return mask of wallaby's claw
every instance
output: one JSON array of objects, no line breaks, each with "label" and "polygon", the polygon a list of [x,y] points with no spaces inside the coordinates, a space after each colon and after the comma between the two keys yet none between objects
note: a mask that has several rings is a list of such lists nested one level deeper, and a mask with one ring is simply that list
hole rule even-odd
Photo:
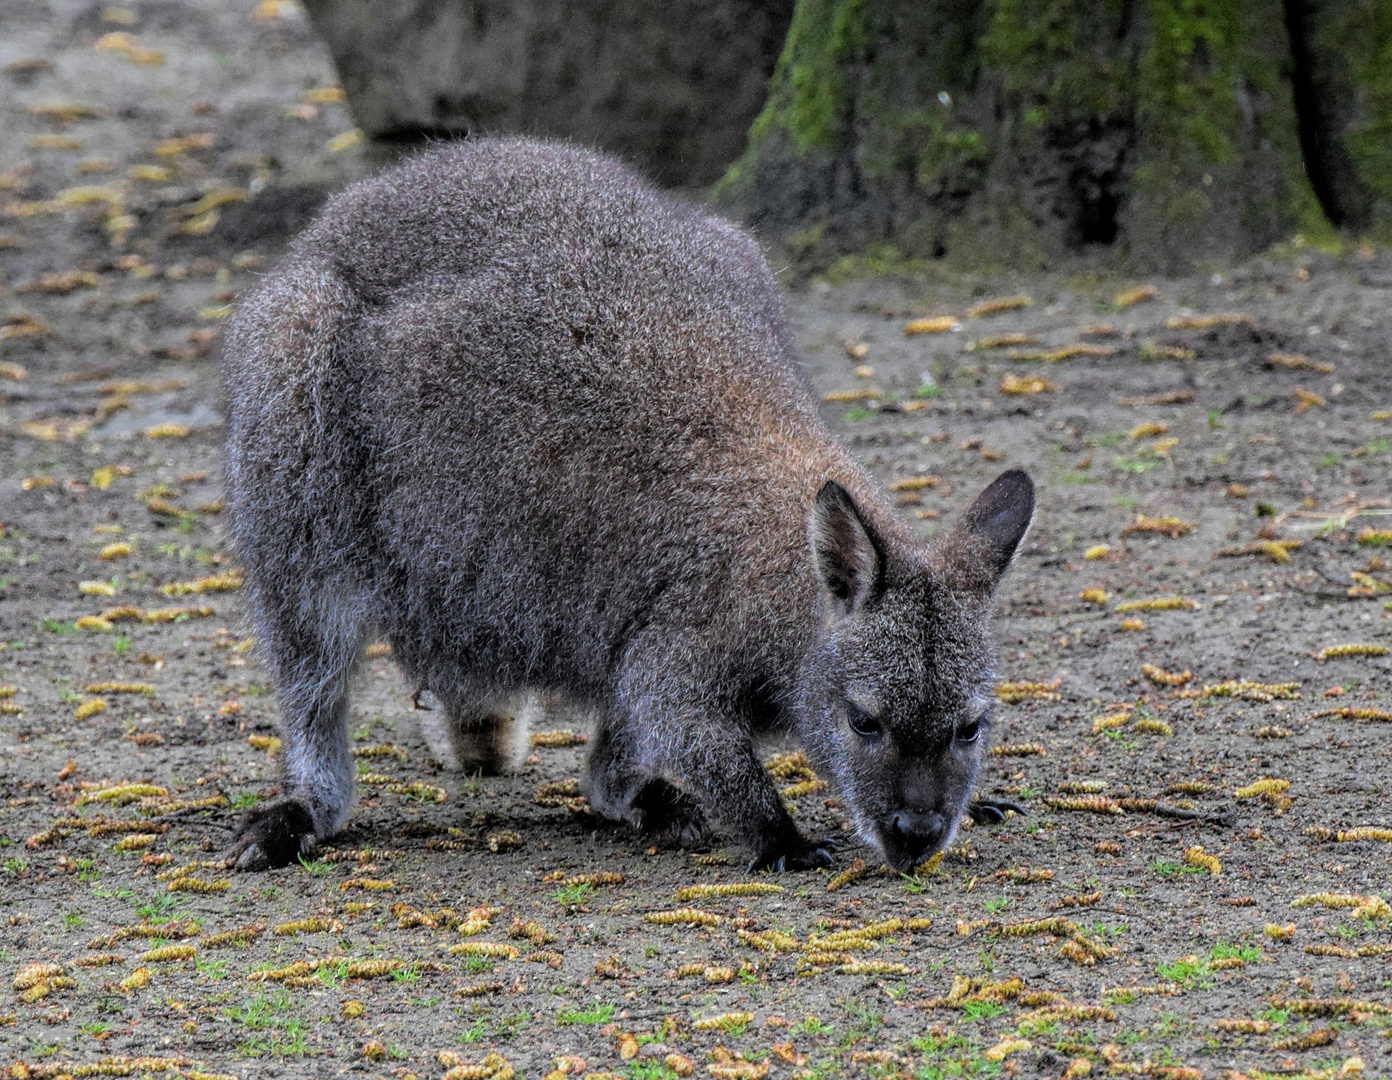
[{"label": "wallaby's claw", "polygon": [[302,854],[312,851],[314,844],[314,830],[312,818],[308,810],[299,802],[287,801],[248,814],[243,820],[233,844],[226,853],[224,863],[239,870],[251,871],[288,866]]},{"label": "wallaby's claw", "polygon": [[798,836],[790,848],[767,848],[756,855],[748,867],[748,871],[771,870],[778,872],[797,871],[832,867],[837,864],[832,851],[835,845],[828,839],[809,841]]},{"label": "wallaby's claw", "polygon": [[978,800],[969,804],[967,811],[972,820],[978,824],[992,825],[1001,823],[1005,820],[1007,812],[1012,811],[1023,816],[1028,816],[1028,811],[1017,803],[1001,800]]}]

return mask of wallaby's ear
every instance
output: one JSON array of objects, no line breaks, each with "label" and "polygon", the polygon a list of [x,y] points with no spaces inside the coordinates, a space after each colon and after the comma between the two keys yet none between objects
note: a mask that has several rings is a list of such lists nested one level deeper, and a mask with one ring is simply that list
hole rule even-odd
[{"label": "wallaby's ear", "polygon": [[847,491],[837,482],[829,479],[819,491],[810,517],[809,530],[816,571],[836,606],[845,613],[853,612],[879,591],[883,568],[883,560],[876,539]]},{"label": "wallaby's ear", "polygon": [[943,539],[941,548],[950,584],[964,590],[986,594],[994,590],[1007,569],[1032,520],[1035,503],[1034,483],[1024,470],[1014,469],[1001,474],[978,497]]}]

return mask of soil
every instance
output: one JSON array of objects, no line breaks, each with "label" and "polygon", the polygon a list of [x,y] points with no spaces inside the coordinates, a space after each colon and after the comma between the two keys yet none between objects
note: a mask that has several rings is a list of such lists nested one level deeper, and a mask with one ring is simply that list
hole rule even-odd
[{"label": "soil", "polygon": [[[217,862],[243,809],[276,795],[275,704],[240,608],[221,497],[217,336],[223,317],[326,192],[375,167],[341,105],[321,100],[334,75],[293,3],[148,3],[129,9],[6,2],[0,64],[41,59],[0,79],[0,279],[4,537],[0,541],[0,753],[0,967],[16,988],[0,1014],[0,1060],[13,1076],[141,1074],[463,1076],[548,1075],[878,1076],[1357,1075],[1392,1076],[1392,924],[1385,902],[1392,831],[1339,840],[1340,830],[1388,827],[1389,657],[1317,657],[1331,645],[1389,645],[1389,494],[1392,259],[1368,246],[1335,257],[1292,245],[1250,264],[1153,284],[1158,298],[1120,306],[1116,294],[1141,284],[1084,273],[992,281],[959,276],[797,284],[787,297],[792,322],[829,421],[885,483],[934,476],[897,496],[906,520],[930,537],[1003,467],[1028,467],[1040,488],[1038,517],[998,602],[999,671],[1004,699],[980,792],[1027,808],[997,827],[965,826],[942,863],[907,879],[886,874],[846,830],[833,790],[789,794],[805,831],[840,839],[838,872],[751,876],[735,845],[699,855],[657,849],[590,819],[563,783],[579,775],[584,746],[536,747],[512,776],[472,779],[446,770],[425,741],[408,687],[381,649],[365,660],[351,715],[366,780],[352,824],[316,861],[266,874],[232,874]],[[681,898],[682,887],[752,882],[770,891]],[[1079,342],[1100,352],[1049,361],[1010,358]],[[969,318],[972,303],[1017,294],[1029,305]],[[909,319],[942,315],[951,330],[906,336]],[[696,925],[644,917],[689,906],[708,912]],[[1187,315],[1236,314],[1207,328],[1169,326]],[[87,105],[91,116],[26,111],[51,104]],[[1050,387],[1031,395],[1001,389],[1037,375]],[[542,726],[584,734],[578,719],[552,714]],[[989,348],[982,340],[1010,333],[1040,342]],[[1168,598],[1177,608],[1129,611],[1122,604]]]}]

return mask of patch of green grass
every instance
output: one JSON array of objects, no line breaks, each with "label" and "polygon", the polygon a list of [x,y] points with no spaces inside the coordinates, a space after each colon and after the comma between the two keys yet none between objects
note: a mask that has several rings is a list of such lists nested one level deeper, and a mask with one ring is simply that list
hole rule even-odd
[{"label": "patch of green grass", "polygon": [[801,1034],[814,1037],[821,1036],[829,1036],[834,1033],[834,1025],[828,1024],[809,1014],[804,1019],[801,1023],[792,1026],[789,1031],[793,1034]]},{"label": "patch of green grass", "polygon": [[232,809],[247,809],[253,806],[262,800],[263,796],[257,793],[249,791],[243,791],[235,794],[231,802]]},{"label": "patch of green grass", "polygon": [[943,392],[941,387],[935,384],[927,383],[923,383],[918,386],[914,392],[914,398],[936,398],[941,396]]},{"label": "patch of green grass", "polygon": [[627,1076],[632,1080],[675,1080],[677,1075],[675,1071],[664,1063],[657,1061],[633,1061],[627,1065]]},{"label": "patch of green grass", "polygon": [[196,956],[194,961],[196,970],[203,978],[214,981],[220,980],[227,976],[228,960],[206,958],[202,956]]},{"label": "patch of green grass", "polygon": [[1210,973],[1207,961],[1195,955],[1190,955],[1178,959],[1170,963],[1157,966],[1157,973],[1166,980],[1177,983],[1186,989],[1199,984],[1202,979]]},{"label": "patch of green grass", "polygon": [[1318,460],[1317,467],[1322,468],[1331,468],[1338,465],[1341,459],[1340,453],[1332,452],[1323,456]]},{"label": "patch of green grass", "polygon": [[67,912],[62,917],[63,925],[69,929],[75,929],[82,926],[85,921],[79,913],[75,912]]},{"label": "patch of green grass", "polygon": [[593,892],[593,888],[589,883],[582,882],[573,884],[561,885],[551,894],[558,903],[569,906],[582,904]]},{"label": "patch of green grass", "polygon": [[1151,868],[1153,872],[1163,876],[1175,876],[1183,874],[1193,874],[1205,872],[1203,868],[1176,862],[1172,860],[1160,859],[1151,864]]},{"label": "patch of green grass", "polygon": [[112,648],[116,655],[123,658],[129,651],[131,643],[129,634],[125,632],[119,632],[112,638]]},{"label": "patch of green grass", "polygon": [[1009,898],[1003,897],[995,897],[986,900],[982,903],[985,910],[991,914],[998,914],[1010,906],[1011,902]]},{"label": "patch of green grass", "polygon": [[1261,960],[1263,955],[1262,950],[1257,946],[1250,944],[1232,944],[1220,941],[1209,952],[1209,960],[1216,960],[1237,958],[1249,963]]},{"label": "patch of green grass", "polygon": [[962,1016],[968,1020],[977,1021],[988,1020],[1000,1015],[1005,1012],[1007,1007],[1002,1003],[991,1001],[982,1000],[966,1002],[962,1008]]},{"label": "patch of green grass", "polygon": [[471,1044],[483,1038],[485,1031],[485,1020],[479,1019],[473,1025],[462,1030],[458,1038],[461,1043],[466,1044]]},{"label": "patch of green grass", "polygon": [[958,1034],[933,1035],[927,1034],[911,1040],[910,1046],[922,1056],[918,1067],[913,1074],[915,1080],[958,1080],[962,1078],[983,1078],[1000,1076],[1003,1068],[1001,1064],[985,1059],[981,1045]]},{"label": "patch of green grass", "polygon": [[143,919],[156,920],[172,912],[184,903],[185,898],[170,893],[157,893],[147,902],[137,907],[136,911]]},{"label": "patch of green grass", "polygon": [[18,877],[28,872],[28,864],[26,860],[16,857],[10,857],[0,864],[0,870],[6,873]]},{"label": "patch of green grass", "polygon": [[313,875],[325,875],[332,873],[332,865],[321,861],[314,861],[306,860],[302,854],[298,856],[298,861],[302,869],[306,872]]},{"label": "patch of green grass", "polygon": [[580,1024],[600,1024],[607,1023],[615,1013],[615,1006],[611,1004],[597,1004],[592,1007],[584,1010],[563,1010],[557,1014],[557,1023],[563,1026],[568,1026]]},{"label": "patch of green grass", "polygon": [[83,1033],[94,1036],[102,1035],[111,1030],[112,1024],[108,1022],[94,1021],[83,1024],[80,1029]]},{"label": "patch of green grass", "polygon": [[43,631],[65,636],[76,632],[75,621],[67,621],[45,617],[40,619],[39,626]]},{"label": "patch of green grass", "polygon": [[862,407],[855,407],[850,409],[844,414],[843,419],[848,422],[853,422],[866,419],[871,418],[877,415],[876,410],[869,409]]}]

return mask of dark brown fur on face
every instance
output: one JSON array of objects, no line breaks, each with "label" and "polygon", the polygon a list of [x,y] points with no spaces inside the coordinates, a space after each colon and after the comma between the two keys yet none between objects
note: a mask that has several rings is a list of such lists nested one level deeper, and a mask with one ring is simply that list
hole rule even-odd
[{"label": "dark brown fur on face", "polygon": [[713,818],[748,842],[755,865],[795,869],[831,863],[826,849],[800,835],[752,747],[754,734],[790,730],[840,788],[861,834],[902,870],[946,844],[965,806],[984,746],[991,675],[986,625],[989,597],[1031,520],[1034,488],[1023,472],[1004,473],[936,548],[919,543],[820,422],[799,375],[772,278],[755,244],[732,225],[663,195],[608,158],[561,143],[482,138],[428,153],[337,196],[236,316],[227,343],[230,499],[259,638],[281,700],[287,800],[248,818],[231,853],[245,867],[285,862],[345,824],[354,792],[346,726],[346,686],[364,642],[384,631],[401,665],[490,756],[492,701],[529,690],[565,695],[598,717],[586,789],[594,809],[668,842],[703,843]]}]

